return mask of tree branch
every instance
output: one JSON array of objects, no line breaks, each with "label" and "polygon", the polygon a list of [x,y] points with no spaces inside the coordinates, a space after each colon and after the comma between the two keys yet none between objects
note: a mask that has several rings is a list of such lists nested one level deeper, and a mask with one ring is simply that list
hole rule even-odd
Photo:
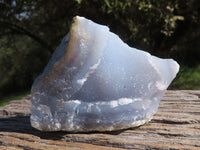
[{"label": "tree branch", "polygon": [[9,22],[1,21],[0,19],[0,24],[2,24],[6,26],[6,28],[9,28],[10,30],[17,31],[17,33],[20,33],[28,36],[39,43],[45,48],[50,50],[53,51],[53,48],[47,43],[39,37],[32,33],[28,30],[16,24]]}]

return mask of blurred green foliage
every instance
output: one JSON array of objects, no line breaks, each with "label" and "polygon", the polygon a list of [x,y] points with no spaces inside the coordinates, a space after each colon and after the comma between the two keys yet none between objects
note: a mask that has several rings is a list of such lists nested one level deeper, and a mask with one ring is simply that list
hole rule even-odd
[{"label": "blurred green foliage", "polygon": [[28,91],[20,91],[22,92],[17,92],[7,95],[9,96],[5,96],[1,98],[0,99],[0,107],[2,107],[8,104],[10,101],[15,100],[20,100],[26,96],[30,94],[30,92]]},{"label": "blurred green foliage", "polygon": [[189,90],[193,89],[200,90],[200,65],[199,65],[196,67],[191,68],[187,67],[182,67],[179,72],[176,78],[173,82],[171,86],[169,87],[172,89],[182,89]]},{"label": "blurred green foliage", "polygon": [[[32,40],[31,38],[24,35],[22,36],[17,36],[13,35],[12,37],[4,37],[0,39],[0,71],[0,75],[1,79],[0,82],[0,89],[3,93],[20,91],[29,88],[32,83],[34,79],[43,68],[45,64],[44,63],[45,60],[47,63],[46,53],[43,53],[43,51],[39,51],[37,50],[42,48],[41,47],[38,43]],[[33,56],[37,56],[38,57],[33,57]]]},{"label": "blurred green foliage", "polygon": [[[200,62],[200,40],[200,6],[198,0],[124,0],[63,0],[55,1],[39,0],[35,1],[31,0],[0,0],[0,96],[8,92],[26,89],[30,87],[35,77],[40,74],[47,63],[52,53],[60,42],[62,38],[69,30],[73,17],[77,15],[84,16],[98,23],[109,26],[111,31],[117,34],[127,43],[131,46],[148,51],[157,56],[165,58],[173,58],[178,61],[181,66],[192,67],[196,67]],[[181,89],[188,88],[178,83],[184,83],[186,75],[181,74],[191,69],[181,69],[180,76],[173,87]],[[194,81],[191,77],[191,82],[186,82],[189,84]],[[198,85],[191,88],[194,89],[198,88]],[[194,78],[199,75],[193,75]]]}]

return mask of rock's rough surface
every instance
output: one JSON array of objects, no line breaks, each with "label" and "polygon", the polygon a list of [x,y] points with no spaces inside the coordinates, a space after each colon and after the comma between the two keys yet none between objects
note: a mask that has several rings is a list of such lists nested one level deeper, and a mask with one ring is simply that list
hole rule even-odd
[{"label": "rock's rough surface", "polygon": [[153,115],[157,110],[160,101],[169,85],[176,75],[179,69],[179,65],[171,59],[161,59],[151,55],[146,52],[131,48],[126,44],[116,35],[108,30],[110,28],[95,23],[82,17],[75,17],[69,34],[63,40],[54,53],[50,61],[42,74],[35,81],[32,87],[31,123],[33,127],[43,131],[88,131],[108,131],[138,126],[143,124],[151,119]]}]

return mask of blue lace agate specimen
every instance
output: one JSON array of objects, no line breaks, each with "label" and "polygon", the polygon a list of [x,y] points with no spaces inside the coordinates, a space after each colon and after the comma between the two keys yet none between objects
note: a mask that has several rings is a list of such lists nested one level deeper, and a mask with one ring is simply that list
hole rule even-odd
[{"label": "blue lace agate specimen", "polygon": [[176,75],[179,69],[179,65],[173,59],[163,59],[153,56],[146,52],[130,47],[126,44],[116,35],[109,31],[108,27],[97,24],[83,17],[75,17],[68,36],[66,35],[54,53],[44,71],[35,81],[32,87],[31,123],[33,127],[43,131],[71,131],[75,132],[98,131],[109,131],[128,128],[138,126],[150,121],[157,110],[160,102],[167,88]]}]

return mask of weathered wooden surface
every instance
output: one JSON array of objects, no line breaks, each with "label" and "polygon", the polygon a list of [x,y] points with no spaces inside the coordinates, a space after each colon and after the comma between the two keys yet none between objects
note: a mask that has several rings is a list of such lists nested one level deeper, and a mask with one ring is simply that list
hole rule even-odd
[{"label": "weathered wooden surface", "polygon": [[137,128],[119,131],[100,133],[78,133],[56,132],[41,132],[31,127],[29,119],[30,117],[30,96],[20,101],[13,101],[7,106],[0,108],[0,149],[71,149],[140,149],[193,149],[191,150],[200,149],[200,91],[168,91],[160,104],[159,110],[155,115],[152,121],[144,125]]}]

